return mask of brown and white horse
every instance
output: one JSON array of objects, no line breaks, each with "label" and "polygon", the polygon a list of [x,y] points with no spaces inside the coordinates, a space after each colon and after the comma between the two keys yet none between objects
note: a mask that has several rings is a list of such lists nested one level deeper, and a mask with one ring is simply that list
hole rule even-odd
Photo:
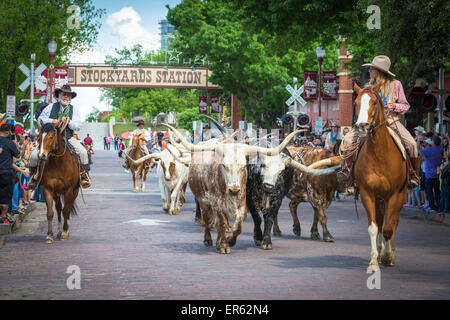
[{"label": "brown and white horse", "polygon": [[[68,142],[63,143],[62,133],[70,120],[68,118],[59,124],[56,128],[50,123],[43,125],[41,130],[40,149],[39,151],[41,184],[43,188],[43,193],[47,208],[48,233],[45,242],[49,244],[53,243],[53,232],[52,228],[53,216],[53,202],[54,200],[59,224],[57,238],[63,240],[68,240],[69,236],[69,228],[68,221],[71,214],[76,216],[75,202],[79,191],[80,185],[79,168],[75,159],[67,149]],[[64,218],[64,226],[61,222],[61,212]],[[61,196],[63,200],[64,208],[62,205]]]},{"label": "brown and white horse", "polygon": [[[129,168],[132,175],[133,181],[133,192],[139,192],[139,182],[141,182],[141,192],[145,192],[145,185],[147,174],[149,170],[150,166],[146,162],[138,164],[136,164],[132,161],[129,161]],[[137,160],[145,155],[141,150],[140,143],[142,140],[145,141],[145,130],[141,134],[137,134],[133,136],[132,143],[132,149],[127,156],[133,160]],[[137,172],[135,173],[136,168]]]},{"label": "brown and white horse", "polygon": [[354,88],[358,96],[356,100],[358,119],[355,125],[357,134],[363,142],[354,169],[355,180],[368,217],[368,228],[371,244],[371,258],[368,270],[373,272],[379,270],[378,261],[388,266],[394,266],[395,240],[395,234],[399,220],[399,213],[402,207],[407,187],[407,173],[406,162],[388,131],[384,105],[379,94],[379,85],[366,87],[362,89],[355,84]]}]

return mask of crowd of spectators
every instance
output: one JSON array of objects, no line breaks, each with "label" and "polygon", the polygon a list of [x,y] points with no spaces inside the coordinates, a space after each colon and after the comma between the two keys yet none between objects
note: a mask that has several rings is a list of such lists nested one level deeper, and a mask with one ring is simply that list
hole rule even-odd
[{"label": "crowd of spectators", "polygon": [[29,162],[30,156],[33,150],[38,147],[37,136],[29,137],[20,126],[13,126],[7,123],[3,123],[0,127],[0,201],[1,212],[0,224],[11,224],[21,215],[23,215],[28,207],[37,201],[44,202],[41,186],[33,194],[27,188],[27,184],[30,178],[29,167]]},{"label": "crowd of spectators", "polygon": [[450,176],[450,169],[448,159],[449,151],[449,139],[448,134],[436,134],[432,132],[426,132],[423,127],[419,126],[414,129],[416,142],[419,147],[419,152],[423,159],[420,172],[420,177],[421,185],[412,190],[408,193],[406,199],[404,207],[416,207],[428,212],[439,214],[445,214],[449,212],[449,198]]}]

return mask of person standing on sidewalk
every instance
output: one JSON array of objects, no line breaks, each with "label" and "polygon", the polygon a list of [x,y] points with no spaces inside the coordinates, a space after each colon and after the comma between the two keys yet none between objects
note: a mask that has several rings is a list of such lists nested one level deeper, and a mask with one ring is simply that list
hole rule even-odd
[{"label": "person standing on sidewalk", "polygon": [[15,183],[15,173],[13,169],[13,157],[19,157],[19,151],[16,143],[10,140],[11,132],[11,128],[9,124],[2,124],[0,127],[0,208],[1,212],[0,221],[1,224],[8,223],[6,224],[14,223],[13,219],[7,216],[8,207],[12,199],[14,185]]},{"label": "person standing on sidewalk", "polygon": [[434,136],[430,139],[427,139],[426,143],[431,144],[431,147],[426,148],[419,151],[424,158],[425,184],[425,190],[427,198],[429,202],[430,209],[437,212],[439,208],[440,200],[439,180],[439,176],[437,172],[437,168],[441,165],[442,159],[442,147],[440,146],[441,142],[440,138],[438,136]]}]

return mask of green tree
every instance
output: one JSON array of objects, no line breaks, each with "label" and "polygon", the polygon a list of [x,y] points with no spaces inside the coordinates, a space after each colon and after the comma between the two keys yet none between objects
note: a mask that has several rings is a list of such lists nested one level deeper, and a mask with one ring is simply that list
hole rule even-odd
[{"label": "green tree", "polygon": [[[0,5],[0,71],[0,107],[4,108],[6,101],[6,95],[16,95],[17,99],[23,98],[28,92],[23,93],[16,89],[16,84],[20,84],[26,78],[23,74],[16,71],[21,62],[29,66],[31,53],[36,53],[36,64],[44,63],[48,66],[50,61],[47,44],[53,37],[59,46],[54,63],[58,65],[65,61],[71,52],[84,50],[95,42],[100,25],[99,18],[103,15],[104,10],[96,9],[91,0],[42,0],[38,1],[32,0],[1,0]],[[73,13],[66,13],[70,5],[77,5],[80,10],[80,28],[69,28],[73,22],[70,18]]]},{"label": "green tree", "polygon": [[[386,55],[390,57],[392,64],[391,69],[402,82],[407,96],[411,90],[417,77],[422,77],[433,82],[437,76],[437,70],[441,65],[450,66],[448,45],[450,41],[450,2],[443,0],[417,1],[405,0],[381,0],[374,2],[370,0],[331,1],[319,0],[293,0],[287,1],[269,0],[265,1],[253,0],[234,0],[233,2],[242,8],[243,16],[252,15],[248,27],[254,30],[264,30],[271,34],[276,34],[294,49],[310,41],[320,41],[324,43],[332,43],[337,38],[346,37],[349,51],[354,55],[352,67],[355,76],[368,80],[367,68],[361,68],[361,64],[369,62],[377,55]],[[380,29],[368,29],[367,22],[371,14],[366,12],[370,5],[377,5],[380,9]],[[282,52],[288,52],[288,47],[281,45],[277,48]]]},{"label": "green tree", "polygon": [[[215,1],[185,0],[175,8],[169,8],[168,17],[169,22],[174,25],[177,33],[171,44],[185,55],[193,58],[199,55],[206,58],[210,63],[207,67],[212,71],[211,82],[218,84],[224,91],[236,95],[239,99],[246,114],[247,119],[267,127],[272,127],[275,123],[277,118],[284,110],[284,101],[290,97],[285,88],[287,84],[291,83],[294,76],[299,77],[305,68],[312,69],[317,69],[317,60],[315,56],[315,49],[320,41],[311,41],[300,49],[283,51],[279,48],[286,47],[283,42],[283,38],[272,32],[268,32],[263,28],[259,30],[252,28],[252,15],[244,12],[239,2],[221,0]],[[329,48],[334,48],[324,63],[325,68],[333,70],[337,69],[337,42],[329,42]]]},{"label": "green tree", "polygon": [[93,106],[92,109],[92,110],[86,117],[85,121],[88,122],[98,121],[99,119],[100,110]]}]

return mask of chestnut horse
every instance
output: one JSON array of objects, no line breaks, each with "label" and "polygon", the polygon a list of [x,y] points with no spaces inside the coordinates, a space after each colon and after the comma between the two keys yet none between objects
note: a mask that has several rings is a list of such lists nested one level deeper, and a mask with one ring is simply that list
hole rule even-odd
[{"label": "chestnut horse", "polygon": [[[368,271],[374,272],[379,270],[378,261],[388,266],[394,266],[395,240],[395,234],[399,220],[399,213],[402,207],[407,187],[407,167],[402,155],[388,131],[384,105],[379,94],[380,86],[370,86],[362,89],[355,84],[354,88],[358,96],[356,100],[356,111],[358,119],[355,125],[356,135],[363,141],[354,167],[354,177],[364,206],[368,217],[368,228],[371,244],[371,258]],[[377,239],[379,243],[377,248]]]},{"label": "chestnut horse", "polygon": [[[58,231],[57,238],[63,240],[68,240],[69,236],[69,227],[68,222],[70,215],[76,215],[75,201],[78,195],[80,187],[79,167],[75,159],[67,149],[68,142],[63,140],[62,133],[70,120],[68,118],[61,121],[59,125],[55,127],[50,123],[43,125],[41,130],[41,134],[39,155],[40,163],[39,167],[41,180],[40,183],[43,188],[43,193],[47,208],[48,231],[46,239],[46,243],[50,244],[53,243],[53,232],[52,228],[53,216],[53,202],[54,200],[58,218]],[[61,224],[61,212],[64,218],[64,225]],[[62,205],[61,196],[63,201],[64,207]]]},{"label": "chestnut horse", "polygon": [[[137,165],[132,161],[128,161],[130,170],[132,174],[133,180],[133,192],[139,192],[139,180],[141,183],[141,192],[145,192],[145,187],[146,177],[149,170],[149,165],[147,162],[141,163]],[[133,136],[132,143],[132,149],[127,156],[133,160],[137,160],[145,154],[141,151],[140,144],[141,141],[145,141],[145,130],[141,134],[137,134]],[[137,168],[137,173],[134,172]],[[135,182],[137,178],[137,183]]]}]

